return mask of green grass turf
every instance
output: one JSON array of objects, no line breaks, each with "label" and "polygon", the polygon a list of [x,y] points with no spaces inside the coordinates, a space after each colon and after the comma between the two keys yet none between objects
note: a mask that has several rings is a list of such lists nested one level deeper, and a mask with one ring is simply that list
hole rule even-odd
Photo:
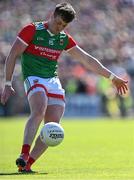
[{"label": "green grass turf", "polygon": [[134,180],[134,121],[131,119],[116,120],[112,119],[85,120],[83,119],[79,120],[75,119],[63,119],[61,123],[65,130],[65,138],[62,144],[58,146],[53,148],[49,148],[47,152],[33,165],[33,170],[38,171],[38,174],[30,175],[24,175],[18,174],[15,164],[15,160],[19,154],[21,146],[24,126],[27,118],[16,118],[9,118],[5,119],[0,118],[0,179],[13,179],[34,180],[39,179],[50,180],[130,180]]}]

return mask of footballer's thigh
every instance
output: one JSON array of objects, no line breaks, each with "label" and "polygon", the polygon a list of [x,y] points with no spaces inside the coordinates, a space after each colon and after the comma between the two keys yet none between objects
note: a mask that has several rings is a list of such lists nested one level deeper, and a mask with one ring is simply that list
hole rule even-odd
[{"label": "footballer's thigh", "polygon": [[46,95],[43,91],[40,91],[36,92],[30,96],[30,98],[28,99],[31,112],[31,116],[33,116],[37,118],[42,118],[43,120],[43,116],[44,117],[47,106],[47,103],[48,99]]},{"label": "footballer's thigh", "polygon": [[31,115],[32,116],[37,118],[41,116],[42,117],[43,115],[43,117],[42,120],[44,118],[44,114],[46,109],[48,100],[46,87],[45,86],[45,80],[36,76],[29,76],[29,78],[28,76],[24,82],[24,84],[25,92],[26,92],[29,104],[30,105]]},{"label": "footballer's thigh", "polygon": [[63,115],[65,110],[65,106],[58,104],[50,104],[52,105],[48,105],[46,111],[44,119],[44,123],[51,122],[55,122],[59,123],[59,122]]}]

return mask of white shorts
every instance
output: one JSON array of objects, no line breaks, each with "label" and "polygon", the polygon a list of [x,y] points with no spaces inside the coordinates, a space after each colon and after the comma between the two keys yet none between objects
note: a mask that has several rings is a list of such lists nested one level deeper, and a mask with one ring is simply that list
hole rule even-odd
[{"label": "white shorts", "polygon": [[24,82],[24,86],[26,94],[28,98],[29,99],[35,92],[39,92],[39,91],[43,92],[47,95],[48,99],[48,105],[57,104],[64,106],[65,106],[65,92],[61,85],[60,81],[58,77],[48,78],[42,78],[35,76],[29,76]]}]

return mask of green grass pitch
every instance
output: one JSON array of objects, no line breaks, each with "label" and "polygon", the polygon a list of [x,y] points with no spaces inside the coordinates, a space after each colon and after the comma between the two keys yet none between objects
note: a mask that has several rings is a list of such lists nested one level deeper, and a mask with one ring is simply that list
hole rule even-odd
[{"label": "green grass pitch", "polygon": [[17,117],[13,118],[0,118],[0,179],[38,180],[42,179],[47,180],[134,180],[134,123],[133,119],[125,119],[121,120],[117,119],[94,119],[90,120],[86,119],[63,119],[61,123],[64,128],[65,132],[65,138],[61,145],[53,148],[49,148],[46,154],[42,155],[33,166],[33,170],[38,171],[38,174],[30,175],[22,175],[17,173],[17,169],[15,165],[15,159],[19,156],[22,141],[23,133],[26,117],[20,118]]}]

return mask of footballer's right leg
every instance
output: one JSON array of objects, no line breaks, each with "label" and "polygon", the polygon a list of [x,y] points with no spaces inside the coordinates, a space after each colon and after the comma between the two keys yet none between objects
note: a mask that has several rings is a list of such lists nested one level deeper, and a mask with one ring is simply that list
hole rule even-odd
[{"label": "footballer's right leg", "polygon": [[[51,104],[51,105],[49,104],[47,108],[44,120],[45,122],[43,123],[54,122],[60,123],[59,122],[63,115],[65,107],[65,102],[61,100],[57,100],[55,101],[59,104]],[[36,160],[47,150],[48,146],[44,143],[41,141],[40,136],[38,136],[35,142],[35,145],[30,153],[28,161],[26,167],[27,170],[31,170],[31,167]],[[55,99],[54,101],[51,102],[54,103]]]},{"label": "footballer's right leg", "polygon": [[31,111],[30,117],[27,122],[25,126],[24,135],[23,143],[21,152],[20,157],[16,160],[16,164],[18,167],[18,171],[22,171],[26,164],[26,162],[28,158],[31,145],[35,137],[37,131],[41,122],[44,117],[46,111],[48,98],[47,98],[46,94],[42,91],[38,91],[40,92],[36,92],[29,97],[31,98],[28,98],[30,107],[30,111]]}]

